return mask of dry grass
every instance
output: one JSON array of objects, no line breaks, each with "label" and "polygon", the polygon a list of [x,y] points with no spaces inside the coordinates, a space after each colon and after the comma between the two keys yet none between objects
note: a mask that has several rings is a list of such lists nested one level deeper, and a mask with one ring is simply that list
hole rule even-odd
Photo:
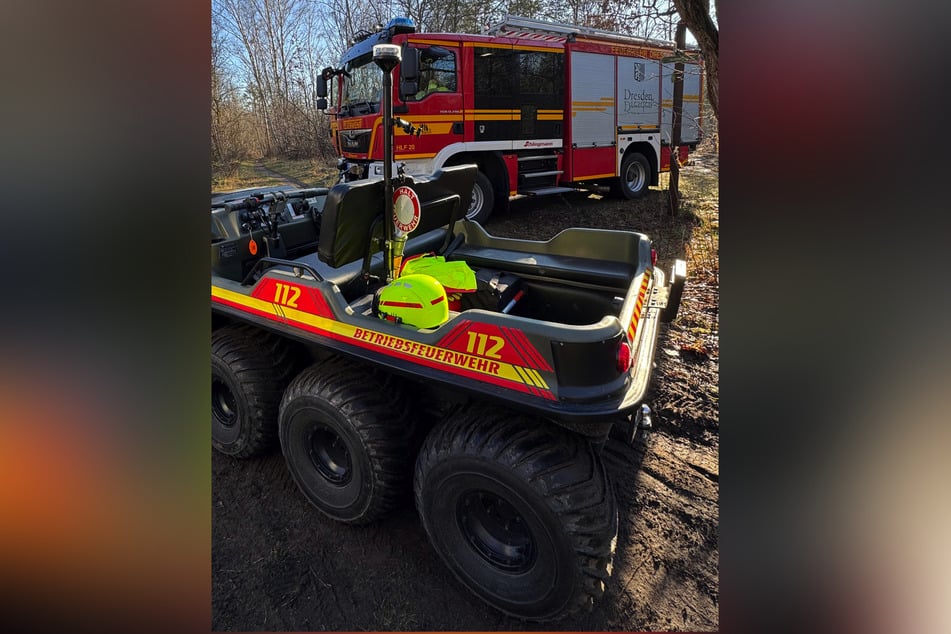
[{"label": "dry grass", "polygon": [[234,161],[224,165],[212,166],[212,191],[217,192],[229,191],[258,186],[280,185],[285,183],[284,179],[262,172],[256,168],[256,161],[249,159]]},{"label": "dry grass", "polygon": [[264,167],[270,170],[290,177],[313,187],[328,187],[333,185],[338,177],[338,172],[331,162],[325,160],[313,159],[294,160],[286,159],[263,159],[262,163]]},{"label": "dry grass", "polygon": [[691,161],[687,168],[687,176],[682,184],[682,188],[685,200],[685,208],[698,219],[699,223],[694,229],[693,238],[687,245],[688,264],[695,274],[718,284],[718,266],[719,232],[718,211],[719,207],[718,192],[718,156],[711,150],[697,154]]},{"label": "dry grass", "polygon": [[322,187],[331,186],[337,179],[337,171],[331,162],[313,159],[294,160],[268,158],[259,160],[249,159],[231,162],[225,165],[212,165],[212,191],[221,192],[260,186],[261,187],[290,184],[297,187],[296,181],[308,187]]}]

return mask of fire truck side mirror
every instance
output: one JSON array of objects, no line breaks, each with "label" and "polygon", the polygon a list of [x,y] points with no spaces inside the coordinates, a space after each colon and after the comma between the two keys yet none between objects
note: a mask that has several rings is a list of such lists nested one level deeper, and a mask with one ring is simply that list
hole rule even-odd
[{"label": "fire truck side mirror", "polygon": [[316,101],[316,108],[319,110],[324,110],[327,108],[328,104],[327,99],[323,97],[319,97]]},{"label": "fire truck side mirror", "polygon": [[328,89],[326,80],[321,77],[316,80],[316,96],[319,98],[327,98]]},{"label": "fire truck side mirror", "polygon": [[419,74],[419,62],[420,50],[412,47],[404,46],[402,53],[402,59],[400,65],[400,84],[399,89],[401,101],[414,97],[418,90]]}]

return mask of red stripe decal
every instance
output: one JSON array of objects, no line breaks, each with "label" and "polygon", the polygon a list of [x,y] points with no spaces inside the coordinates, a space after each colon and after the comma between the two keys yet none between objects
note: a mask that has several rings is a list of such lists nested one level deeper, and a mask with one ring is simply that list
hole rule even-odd
[{"label": "red stripe decal", "polygon": [[470,321],[464,320],[453,327],[451,331],[438,342],[438,346],[447,348],[462,334],[467,331]]},{"label": "red stripe decal", "polygon": [[548,372],[553,372],[553,369],[537,349],[530,342],[525,334],[519,331],[520,336],[528,347],[530,351],[537,359],[538,369]]},{"label": "red stripe decal", "polygon": [[548,372],[552,371],[551,367],[540,353],[531,343],[523,332],[517,329],[511,329],[514,337],[518,339],[523,347],[527,350],[530,356],[536,365],[535,368]]},{"label": "red stripe decal", "polygon": [[521,347],[520,343],[515,339],[512,333],[512,329],[504,326],[500,326],[499,329],[507,342],[512,345],[516,352],[516,355],[522,363],[523,367],[534,367],[532,359],[530,359],[526,353]]},{"label": "red stripe decal", "polygon": [[422,304],[409,302],[404,302],[384,301],[379,303],[382,306],[397,307],[408,308],[423,308]]}]

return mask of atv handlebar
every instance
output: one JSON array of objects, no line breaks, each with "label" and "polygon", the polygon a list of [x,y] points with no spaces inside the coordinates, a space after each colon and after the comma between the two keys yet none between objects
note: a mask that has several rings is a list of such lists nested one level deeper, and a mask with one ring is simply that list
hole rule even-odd
[{"label": "atv handlebar", "polygon": [[213,205],[214,208],[221,208],[227,211],[232,211],[246,209],[255,209],[263,205],[294,199],[311,197],[328,194],[328,188],[312,188],[299,190],[288,193],[281,191],[265,194],[262,196],[250,196],[238,201],[227,202]]}]

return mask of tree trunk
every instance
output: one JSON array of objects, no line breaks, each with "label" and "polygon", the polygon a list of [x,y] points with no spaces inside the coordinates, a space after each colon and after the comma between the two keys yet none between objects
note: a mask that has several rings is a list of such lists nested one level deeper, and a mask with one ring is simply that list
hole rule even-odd
[{"label": "tree trunk", "polygon": [[709,10],[709,0],[672,0],[679,14],[697,41],[703,54],[707,80],[706,82],[709,100],[715,116],[718,117],[718,29],[710,17]]},{"label": "tree trunk", "polygon": [[[679,155],[681,138],[683,99],[683,89],[684,67],[683,62],[676,62],[674,68],[674,80],[671,131],[672,129],[670,164],[670,178],[668,190],[670,203],[669,214],[674,217],[679,211],[680,204],[679,175],[680,170]],[[685,46],[686,30],[686,22],[680,21],[677,26],[675,39],[677,48],[682,50]]]}]

